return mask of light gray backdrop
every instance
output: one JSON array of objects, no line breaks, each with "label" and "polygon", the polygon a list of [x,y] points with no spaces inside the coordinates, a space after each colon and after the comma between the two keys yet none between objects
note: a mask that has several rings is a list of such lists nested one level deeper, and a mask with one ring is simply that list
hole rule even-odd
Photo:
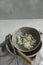
[{"label": "light gray backdrop", "polygon": [[31,18],[43,18],[43,0],[0,0],[0,19],[21,19],[28,18],[26,19]]}]

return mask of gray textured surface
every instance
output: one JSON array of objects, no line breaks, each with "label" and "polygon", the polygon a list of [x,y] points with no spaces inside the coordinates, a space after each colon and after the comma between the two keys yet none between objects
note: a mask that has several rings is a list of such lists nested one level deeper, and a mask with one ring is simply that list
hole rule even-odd
[{"label": "gray textured surface", "polygon": [[0,0],[0,19],[21,19],[24,18],[22,19],[27,18],[43,18],[43,0]]}]

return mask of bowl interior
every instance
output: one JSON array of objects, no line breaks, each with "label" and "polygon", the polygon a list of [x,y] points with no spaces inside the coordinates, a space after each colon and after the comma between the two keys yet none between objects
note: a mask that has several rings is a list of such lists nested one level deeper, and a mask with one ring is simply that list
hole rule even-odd
[{"label": "bowl interior", "polygon": [[36,44],[32,50],[30,50],[31,51],[35,49],[38,45],[40,41],[40,35],[38,31],[36,29],[28,27],[25,27],[18,29],[13,35],[12,39],[12,43],[14,47],[21,51],[27,52],[28,51],[30,51],[26,49],[24,47],[17,44],[16,42],[16,38],[19,34],[19,37],[21,35],[25,35],[25,33],[29,33],[36,39],[36,43],[34,44]]}]

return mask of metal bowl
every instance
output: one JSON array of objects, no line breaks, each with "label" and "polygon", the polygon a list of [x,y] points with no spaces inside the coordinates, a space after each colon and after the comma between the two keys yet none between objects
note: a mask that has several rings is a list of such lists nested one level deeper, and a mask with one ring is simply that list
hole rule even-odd
[{"label": "metal bowl", "polygon": [[[14,33],[13,32],[12,41],[12,45],[17,49],[23,52],[32,52],[40,45],[41,39],[39,32],[35,29],[30,27],[23,27],[19,29]],[[34,48],[29,51],[30,50],[25,49],[21,46],[19,46],[16,42],[16,37],[19,35],[24,35],[26,33],[30,33],[36,40],[36,42]]]}]

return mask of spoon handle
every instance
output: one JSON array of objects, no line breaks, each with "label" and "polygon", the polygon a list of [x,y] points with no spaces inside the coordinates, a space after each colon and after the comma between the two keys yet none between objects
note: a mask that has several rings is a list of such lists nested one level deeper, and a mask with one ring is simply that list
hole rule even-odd
[{"label": "spoon handle", "polygon": [[31,65],[32,65],[32,60],[25,55],[25,54],[18,50],[17,49],[18,54],[23,58]]}]

